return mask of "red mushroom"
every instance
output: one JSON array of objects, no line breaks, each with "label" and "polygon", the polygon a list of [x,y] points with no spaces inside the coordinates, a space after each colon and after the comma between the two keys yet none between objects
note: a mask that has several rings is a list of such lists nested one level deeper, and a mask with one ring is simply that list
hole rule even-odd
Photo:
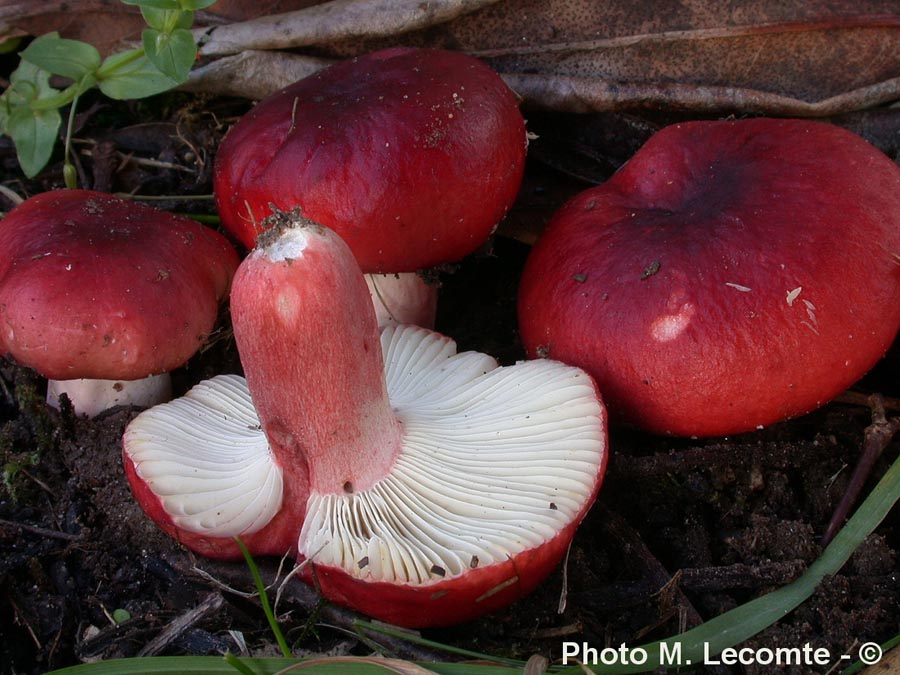
[{"label": "red mushroom", "polygon": [[862,376],[887,350],[900,326],[900,168],[859,137],[832,125],[798,120],[752,119],[678,124],[659,131],[612,179],[575,197],[556,214],[529,256],[521,282],[519,304],[521,336],[531,356],[548,356],[585,368],[597,379],[613,415],[652,432],[690,436],[710,436],[742,432],[808,412],[832,398]]},{"label": "red mushroom", "polygon": [[[579,369],[546,359],[501,367],[488,355],[457,351],[451,339],[417,326],[388,326],[380,334],[362,274],[346,244],[331,231],[309,223],[286,222],[260,238],[259,247],[241,264],[233,284],[231,305],[236,340],[262,431],[253,422],[249,396],[235,394],[239,378],[209,380],[201,393],[147,410],[130,423],[124,438],[125,461],[139,500],[166,529],[204,553],[236,555],[225,548],[229,535],[252,540],[251,551],[289,546],[310,562],[320,589],[329,598],[390,622],[414,626],[439,625],[461,621],[499,608],[533,589],[561,558],[598,490],[607,458],[605,414],[592,379]],[[293,542],[281,538],[285,511],[293,520]],[[232,466],[258,466],[243,483]],[[281,476],[280,489],[269,490],[269,477]],[[194,449],[214,446],[198,458]]]},{"label": "red mushroom", "polygon": [[263,432],[244,379],[237,375],[220,375],[196,385],[182,397],[144,411],[127,427],[123,442],[124,468],[136,499],[162,530],[196,552],[214,558],[238,558],[241,554],[233,538],[239,537],[254,555],[282,555],[295,550],[308,496],[308,479],[306,465],[277,460]]},{"label": "red mushroom", "polygon": [[58,397],[65,392],[77,412],[91,416],[116,404],[152,405],[171,397],[170,372],[193,356],[213,329],[221,300],[225,297],[239,258],[225,237],[192,220],[98,192],[79,190],[63,190],[39,194],[16,207],[0,222],[0,352],[48,378],[48,402],[58,406]]},{"label": "red mushroom", "polygon": [[413,273],[422,269],[457,260],[482,246],[514,201],[523,176],[527,134],[516,98],[499,76],[484,63],[458,52],[431,49],[393,48],[342,62],[304,79],[263,100],[228,132],[218,151],[215,166],[215,193],[223,225],[250,249],[274,206],[286,212],[300,206],[305,216],[336,231],[347,241],[369,278],[380,322],[432,324],[437,290]]}]

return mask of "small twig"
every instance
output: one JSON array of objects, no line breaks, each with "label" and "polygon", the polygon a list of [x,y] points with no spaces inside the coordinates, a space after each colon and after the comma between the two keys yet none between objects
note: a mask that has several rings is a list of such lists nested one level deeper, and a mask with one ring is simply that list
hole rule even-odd
[{"label": "small twig", "polygon": [[577,635],[584,632],[584,625],[580,621],[561,626],[557,626],[540,629],[524,631],[518,631],[513,634],[519,637],[532,640],[544,640],[565,637],[572,635]]},{"label": "small twig", "polygon": [[117,152],[117,156],[122,160],[122,166],[125,166],[129,163],[156,168],[179,171],[192,174],[196,173],[196,169],[171,162],[139,157],[130,153],[126,154],[121,152]]},{"label": "small twig", "polygon": [[[139,157],[131,153],[125,153],[117,151],[115,156],[121,160],[120,169],[129,163],[156,168],[179,171],[193,174],[197,173],[196,169],[178,164],[165,161]],[[81,154],[85,156],[92,157],[94,152],[90,149],[82,149]]]},{"label": "small twig", "polygon": [[0,391],[2,391],[4,397],[7,402],[12,405],[15,405],[15,398],[11,389],[10,388],[10,384],[4,376],[0,375]]},{"label": "small twig", "polygon": [[[836,397],[833,401],[847,404],[870,408],[872,407],[871,399],[872,395],[853,390],[847,390]],[[879,395],[881,399],[884,410],[895,411],[900,411],[900,398],[886,397]]]},{"label": "small twig", "polygon": [[[644,573],[655,587],[660,601],[658,611],[659,617],[652,627],[657,627],[677,614],[679,622],[679,629],[703,624],[702,617],[673,577],[644,542],[637,530],[624,518],[604,505],[599,503],[593,508],[601,510],[600,521],[606,534],[626,550],[630,550],[643,569]],[[727,673],[724,666],[716,665],[709,668],[710,673]]]},{"label": "small twig", "polygon": [[48,663],[52,663],[54,659],[59,643],[63,633],[63,627],[60,627],[55,634],[49,649],[48,651],[47,660]]},{"label": "small twig", "polygon": [[56,496],[54,491],[49,485],[32,474],[24,468],[20,468],[19,471],[26,477],[40,487],[43,491],[52,496]]},{"label": "small twig", "polygon": [[115,627],[119,625],[117,621],[113,618],[112,614],[108,611],[104,603],[98,600],[98,603],[101,611],[109,623],[111,627]]},{"label": "small twig", "polygon": [[[307,567],[311,560],[311,558],[305,560],[301,563],[293,566],[290,571],[278,585],[273,605],[273,611],[277,617],[278,614],[278,607],[282,597],[284,590],[292,579],[297,576]],[[281,565],[279,565],[278,577],[280,577],[281,569]],[[285,559],[282,558],[282,565]]]},{"label": "small twig", "polygon": [[68,533],[14,521],[4,519],[0,519],[0,527],[10,527],[14,528],[49,538],[58,539],[66,541],[78,541],[81,539],[80,535],[75,535]]},{"label": "small twig", "polygon": [[[292,578],[290,582],[281,586],[279,602],[293,604],[311,614],[316,613],[322,624],[331,625],[356,635],[361,615],[339,606],[328,604],[322,605],[322,598],[319,593],[308,585]],[[212,572],[192,567],[188,561],[181,562],[174,560],[172,564],[188,573],[197,574],[221,588],[245,587],[253,584],[252,575],[244,564],[227,563],[213,560],[205,561],[204,565]],[[405,640],[378,632],[366,630],[366,634],[380,645],[381,650],[386,650],[399,657],[419,661],[439,661],[443,655],[435,650],[425,648]],[[272,573],[271,561],[261,559],[259,566],[267,576]],[[253,597],[256,593],[236,592],[245,597]]]},{"label": "small twig", "polygon": [[242,591],[222,581],[212,574],[197,566],[194,566],[189,570],[200,577],[209,584],[214,587],[241,598],[250,599],[255,597],[259,594],[255,591]]},{"label": "small twig", "polygon": [[[636,559],[640,560],[646,574],[656,588],[661,600],[668,600],[660,605],[676,603],[686,610],[688,620],[691,625],[700,625],[704,620],[677,584],[673,584],[673,577],[645,544],[639,533],[620,515],[602,504],[598,504],[594,507],[603,513],[601,520],[603,529],[613,538],[619,541],[623,547],[632,551]],[[665,597],[667,589],[671,592]]]},{"label": "small twig", "polygon": [[0,193],[15,205],[17,205],[23,202],[25,199],[11,189],[4,185],[0,185]]},{"label": "small twig", "polygon": [[[785,561],[774,561],[755,564],[736,563],[731,565],[681,569],[678,574],[679,587],[690,594],[732,592],[736,590],[757,592],[767,587],[782,586],[795,580],[809,567],[805,561],[797,559]],[[615,583],[579,592],[578,596],[581,600],[603,605],[608,610],[624,609],[641,603],[658,591],[658,586],[647,580]]]},{"label": "small twig", "polygon": [[[844,672],[844,666],[846,666],[846,662],[843,658],[836,661],[823,675],[834,675],[832,674],[839,671]],[[850,654],[857,647],[859,643],[859,639],[854,639],[853,643],[851,644],[849,648],[844,651],[845,654]]]},{"label": "small twig", "polygon": [[872,409],[872,423],[865,429],[861,454],[843,496],[835,510],[822,538],[822,546],[827,545],[843,525],[858,498],[875,463],[900,429],[900,418],[886,419],[884,398],[878,394],[874,394],[869,397],[869,404]]},{"label": "small twig", "polygon": [[219,611],[225,604],[224,598],[219,592],[215,591],[208,594],[199,605],[186,612],[166,625],[160,633],[148,643],[138,652],[138,656],[153,656],[161,653],[169,645],[186,631],[205,618]]},{"label": "small twig", "polygon": [[17,623],[24,626],[25,628],[38,650],[42,650],[43,647],[33,628],[11,596],[7,596],[7,599],[15,615]]},{"label": "small twig", "polygon": [[562,579],[560,595],[558,602],[557,609],[557,614],[563,614],[566,608],[568,599],[568,571],[569,559],[571,551],[572,542],[570,541],[565,554],[562,564]]},{"label": "small twig", "polygon": [[765,587],[782,586],[795,580],[807,569],[807,564],[802,559],[780,561],[771,561],[750,565],[743,563],[737,563],[725,566],[682,569],[681,587],[693,593],[711,593],[738,590],[758,590]]},{"label": "small twig", "polygon": [[188,147],[190,151],[196,159],[196,165],[202,170],[206,165],[206,156],[205,152],[200,150],[197,146],[186,138],[181,129],[183,121],[183,118],[179,118],[175,123],[176,136],[182,143]]}]

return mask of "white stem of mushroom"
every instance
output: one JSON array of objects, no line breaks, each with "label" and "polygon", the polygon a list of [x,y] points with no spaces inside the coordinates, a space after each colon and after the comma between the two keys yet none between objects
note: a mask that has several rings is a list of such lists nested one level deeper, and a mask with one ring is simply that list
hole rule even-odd
[{"label": "white stem of mushroom", "polygon": [[142,407],[150,407],[170,400],[172,396],[171,378],[168,372],[137,380],[79,379],[67,380],[48,380],[47,403],[56,409],[60,409],[60,397],[64,394],[69,398],[76,413],[88,417],[93,417],[106,410],[119,405],[132,405]]},{"label": "white stem of mushroom", "polygon": [[427,328],[433,328],[435,319],[438,287],[434,284],[429,284],[416,272],[393,274],[367,274],[365,278],[371,295],[377,322],[380,327],[395,325],[412,324]]}]

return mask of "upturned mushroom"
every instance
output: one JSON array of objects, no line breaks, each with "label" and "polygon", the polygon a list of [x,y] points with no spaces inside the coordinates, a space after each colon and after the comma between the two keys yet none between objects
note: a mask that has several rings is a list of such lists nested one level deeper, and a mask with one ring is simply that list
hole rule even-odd
[{"label": "upturned mushroom", "polygon": [[239,555],[231,537],[240,537],[252,552],[282,553],[291,549],[304,561],[325,597],[387,621],[410,626],[442,625],[462,621],[505,605],[533,589],[560,560],[596,495],[607,461],[605,411],[591,377],[579,369],[546,359],[500,367],[492,357],[473,352],[457,353],[453,340],[418,326],[389,326],[380,332],[361,272],[346,244],[329,229],[289,219],[264,235],[236,273],[231,298],[234,331],[246,377],[222,376],[200,384],[185,397],[143,412],[128,426],[124,438],[125,465],[139,501],[162,527],[198,552],[225,557]]},{"label": "upturned mushroom", "polygon": [[518,308],[522,340],[531,356],[547,356],[587,369],[598,382],[613,417],[653,432],[687,436],[711,436],[738,433],[803,414],[825,403],[859,379],[886,353],[900,326],[900,167],[859,137],[834,125],[800,120],[750,119],[678,124],[656,133],[612,179],[573,198],[556,214],[532,250],[522,276]]},{"label": "upturned mushroom", "polygon": [[47,401],[58,408],[59,396],[66,393],[77,413],[92,416],[116,404],[152,405],[172,397],[169,372],[185,363],[203,344],[214,327],[221,301],[226,295],[239,257],[224,236],[192,220],[103,193],[83,190],[62,190],[38,194],[16,207],[0,222],[0,350],[5,356],[49,378]]},{"label": "upturned mushroom", "polygon": [[223,225],[250,250],[273,207],[286,212],[299,206],[307,217],[332,229],[346,240],[368,278],[380,323],[415,323],[428,327],[433,325],[437,290],[415,272],[463,258],[483,245],[514,202],[522,179],[527,141],[525,126],[515,95],[489,66],[463,53],[434,49],[391,48],[341,62],[294,84],[261,101],[228,132],[218,151],[215,166],[215,194]]}]

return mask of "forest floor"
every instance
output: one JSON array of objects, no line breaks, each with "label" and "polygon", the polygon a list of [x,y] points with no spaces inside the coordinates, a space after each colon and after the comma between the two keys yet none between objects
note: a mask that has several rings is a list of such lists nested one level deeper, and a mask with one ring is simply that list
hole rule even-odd
[{"label": "forest floor", "polygon": [[[821,536],[851,474],[872,417],[865,395],[900,396],[897,360],[888,357],[854,389],[857,393],[798,419],[739,436],[699,441],[655,437],[620,428],[611,429],[611,459],[599,500],[577,533],[566,564],[533,594],[497,614],[449,629],[424,631],[429,639],[487,654],[524,659],[538,653],[558,663],[564,641],[601,646],[635,645],[665,638],[796,579],[821,552]],[[198,559],[156,530],[133,500],[121,466],[121,435],[136,410],[118,408],[89,421],[45,407],[40,377],[4,361],[0,365],[0,463],[5,469],[0,501],[0,673],[29,675],[82,662],[143,654],[278,653],[258,602],[244,595],[254,588],[246,565]],[[583,117],[573,131],[571,119],[534,115],[543,143],[536,140],[519,202],[490,246],[440,274],[442,293],[437,329],[455,338],[461,348],[489,352],[507,364],[523,357],[516,330],[515,299],[518,277],[529,248],[524,232],[535,231],[565,198],[612,171],[644,140],[657,122],[615,115]],[[82,185],[110,191],[160,195],[208,195],[214,150],[225,129],[247,106],[244,102],[175,95],[148,104],[114,104],[86,99],[76,133]],[[861,642],[882,642],[900,634],[900,519],[895,511],[838,574],[827,578],[807,602],[750,642],[757,647],[825,646],[833,654],[854,654]],[[276,608],[296,654],[366,654],[372,647],[351,630],[353,615],[319,602],[315,592],[292,580]],[[241,371],[225,314],[215,341],[175,375],[177,393],[213,374]],[[55,163],[33,181],[18,181],[14,152],[6,138],[1,138],[0,161],[4,185],[24,196],[62,185],[60,165]],[[385,652],[416,659],[455,657],[384,637]],[[213,214],[210,200],[159,202],[160,207]],[[768,673],[766,666],[697,668],[710,673]],[[876,464],[869,489],[898,451],[895,442]],[[779,673],[838,672],[844,665],[837,661],[824,668],[794,667]],[[259,561],[271,581],[280,561]]]}]

